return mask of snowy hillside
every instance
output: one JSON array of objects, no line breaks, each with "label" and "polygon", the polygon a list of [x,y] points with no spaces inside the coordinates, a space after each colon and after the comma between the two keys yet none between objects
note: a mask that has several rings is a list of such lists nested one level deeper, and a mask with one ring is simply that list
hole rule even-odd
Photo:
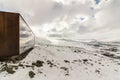
[{"label": "snowy hillside", "polygon": [[120,45],[117,44],[119,43],[111,42],[107,42],[89,41],[91,42],[78,41],[58,40],[59,44],[54,44],[47,40],[47,44],[44,44],[40,42],[40,40],[39,39],[35,47],[26,57],[24,56],[21,57],[23,58],[21,61],[20,57],[19,57],[5,61],[1,61],[0,64],[1,64],[0,71],[0,80],[120,80]]}]

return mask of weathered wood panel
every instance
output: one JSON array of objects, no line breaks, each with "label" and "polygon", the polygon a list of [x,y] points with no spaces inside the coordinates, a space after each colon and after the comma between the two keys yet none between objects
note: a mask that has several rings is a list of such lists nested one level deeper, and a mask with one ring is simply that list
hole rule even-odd
[{"label": "weathered wood panel", "polygon": [[1,12],[0,13],[0,57],[10,57],[8,56],[18,55],[19,53],[19,14],[15,13]]}]

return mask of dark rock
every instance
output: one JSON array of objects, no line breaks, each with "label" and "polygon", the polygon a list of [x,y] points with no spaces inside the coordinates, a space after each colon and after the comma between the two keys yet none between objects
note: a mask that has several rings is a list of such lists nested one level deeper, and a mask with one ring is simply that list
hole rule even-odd
[{"label": "dark rock", "polygon": [[62,67],[60,68],[66,71],[69,69],[65,67]]},{"label": "dark rock", "polygon": [[0,71],[3,72],[1,71],[5,71],[9,73],[10,74],[14,74],[15,72],[13,69],[13,67],[9,66],[6,64],[4,64],[1,69]]},{"label": "dark rock", "polygon": [[7,67],[6,70],[9,74],[14,74],[16,72],[12,69],[14,68],[11,68]]},{"label": "dark rock", "polygon": [[22,64],[20,62],[18,66],[23,67],[25,65]]},{"label": "dark rock", "polygon": [[71,74],[66,73],[65,76],[69,76]]},{"label": "dark rock", "polygon": [[102,55],[113,58],[114,56],[114,54],[106,53],[102,54]]},{"label": "dark rock", "polygon": [[81,52],[81,50],[74,50],[75,53],[77,53]]},{"label": "dark rock", "polygon": [[105,50],[113,52],[117,52],[119,50],[115,47],[111,47],[113,48],[105,49],[103,50]]},{"label": "dark rock", "polygon": [[97,56],[97,54],[93,54],[96,56]]},{"label": "dark rock", "polygon": [[38,60],[34,63],[33,61],[32,65],[39,67],[42,67],[44,62],[39,60]]},{"label": "dark rock", "polygon": [[65,67],[61,67],[59,68],[65,71],[65,76],[69,76],[69,69]]},{"label": "dark rock", "polygon": [[97,47],[101,47],[101,45],[99,44],[95,44],[92,46]]},{"label": "dark rock", "polygon": [[66,60],[63,61],[66,63],[70,63],[70,61]]},{"label": "dark rock", "polygon": [[15,70],[18,70],[18,67],[15,67]]},{"label": "dark rock", "polygon": [[34,78],[35,74],[33,71],[29,71],[29,76],[30,78]]},{"label": "dark rock", "polygon": [[117,52],[119,50],[115,47],[108,49],[113,52]]},{"label": "dark rock", "polygon": [[88,59],[83,59],[83,62],[84,64],[88,62]]},{"label": "dark rock", "polygon": [[116,63],[119,65],[120,65],[120,63]]},{"label": "dark rock", "polygon": [[49,66],[51,67],[55,66],[51,61],[47,60],[47,64],[51,65]]},{"label": "dark rock", "polygon": [[96,73],[100,74],[100,71],[99,70],[95,70]]}]

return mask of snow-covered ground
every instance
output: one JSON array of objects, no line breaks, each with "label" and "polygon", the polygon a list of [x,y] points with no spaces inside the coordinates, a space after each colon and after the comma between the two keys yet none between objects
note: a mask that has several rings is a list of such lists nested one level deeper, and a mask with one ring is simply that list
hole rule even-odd
[{"label": "snow-covered ground", "polygon": [[19,61],[20,60],[13,61],[15,60],[0,62],[1,69],[0,76],[0,80],[120,80],[120,55],[120,47],[119,42],[105,42],[91,41],[87,42],[83,41],[61,40],[57,40],[58,44],[54,44],[48,40],[43,41],[45,39],[42,39],[42,41],[44,42],[41,43],[41,39],[38,39],[34,49],[23,59]]}]

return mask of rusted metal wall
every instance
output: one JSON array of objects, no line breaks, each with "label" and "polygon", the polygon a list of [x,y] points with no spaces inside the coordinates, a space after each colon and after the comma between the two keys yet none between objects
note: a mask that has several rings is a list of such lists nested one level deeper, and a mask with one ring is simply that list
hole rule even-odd
[{"label": "rusted metal wall", "polygon": [[12,13],[4,12],[0,12],[0,57],[7,57],[15,55],[18,55],[19,53],[19,14],[17,13]]}]

